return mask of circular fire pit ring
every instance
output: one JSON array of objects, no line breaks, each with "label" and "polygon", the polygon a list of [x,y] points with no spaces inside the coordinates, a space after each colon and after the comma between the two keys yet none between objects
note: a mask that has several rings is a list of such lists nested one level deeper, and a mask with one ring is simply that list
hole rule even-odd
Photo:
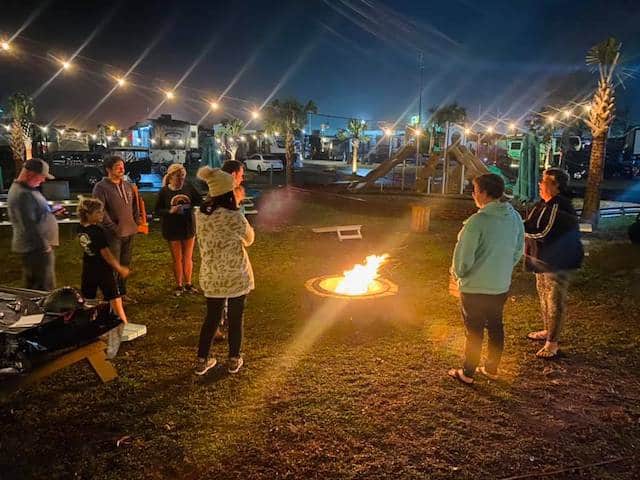
[{"label": "circular fire pit ring", "polygon": [[337,275],[326,275],[324,276],[316,277],[308,280],[305,284],[305,288],[310,292],[321,297],[349,300],[369,300],[396,295],[398,292],[398,286],[389,280],[380,277],[372,281],[366,293],[353,295],[349,294],[344,294],[336,292],[336,287],[344,277]]}]

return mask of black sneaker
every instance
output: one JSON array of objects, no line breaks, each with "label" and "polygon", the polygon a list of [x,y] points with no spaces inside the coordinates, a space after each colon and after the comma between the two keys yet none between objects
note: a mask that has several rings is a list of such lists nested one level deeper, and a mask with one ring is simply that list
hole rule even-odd
[{"label": "black sneaker", "polygon": [[178,297],[182,296],[183,293],[185,289],[181,286],[176,286],[174,290],[174,296]]},{"label": "black sneaker", "polygon": [[186,293],[195,294],[200,294],[201,292],[198,288],[191,284],[187,284],[184,286],[184,290]]}]

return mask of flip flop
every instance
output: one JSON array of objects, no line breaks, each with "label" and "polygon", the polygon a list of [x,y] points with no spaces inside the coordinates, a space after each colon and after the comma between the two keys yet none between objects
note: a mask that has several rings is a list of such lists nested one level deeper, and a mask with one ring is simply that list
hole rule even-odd
[{"label": "flip flop", "polygon": [[545,347],[543,347],[536,353],[536,357],[549,360],[549,359],[553,359],[559,356],[559,350],[555,352],[555,353]]},{"label": "flip flop", "polygon": [[535,332],[531,332],[527,334],[527,338],[531,340],[538,341],[546,341],[547,339],[547,335],[548,335],[546,331],[537,331]]},{"label": "flip flop", "polygon": [[484,366],[480,367],[479,366],[476,370],[477,373],[479,373],[489,379],[494,381],[499,379],[499,376],[496,374],[492,374],[488,372]]},{"label": "flip flop", "polygon": [[448,376],[449,376],[457,380],[463,384],[466,385],[471,385],[475,382],[474,381],[472,377],[470,381],[464,379],[469,377],[464,376],[466,378],[462,378],[464,374],[462,370],[463,369],[451,369],[447,372]]}]

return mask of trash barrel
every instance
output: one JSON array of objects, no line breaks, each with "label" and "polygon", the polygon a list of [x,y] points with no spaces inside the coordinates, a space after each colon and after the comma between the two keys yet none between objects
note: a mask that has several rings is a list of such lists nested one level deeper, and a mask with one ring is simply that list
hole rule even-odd
[{"label": "trash barrel", "polygon": [[411,207],[411,231],[421,233],[429,231],[430,217],[430,207],[426,206],[422,204],[412,204]]}]

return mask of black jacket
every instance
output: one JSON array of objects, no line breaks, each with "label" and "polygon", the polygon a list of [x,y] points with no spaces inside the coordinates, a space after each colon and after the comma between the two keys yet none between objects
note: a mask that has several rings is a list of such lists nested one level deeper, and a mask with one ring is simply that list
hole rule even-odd
[{"label": "black jacket", "polygon": [[578,218],[569,198],[558,195],[547,202],[542,200],[537,203],[532,211],[525,220],[525,263],[527,270],[539,273],[578,269],[581,265],[584,254],[580,236]]}]

